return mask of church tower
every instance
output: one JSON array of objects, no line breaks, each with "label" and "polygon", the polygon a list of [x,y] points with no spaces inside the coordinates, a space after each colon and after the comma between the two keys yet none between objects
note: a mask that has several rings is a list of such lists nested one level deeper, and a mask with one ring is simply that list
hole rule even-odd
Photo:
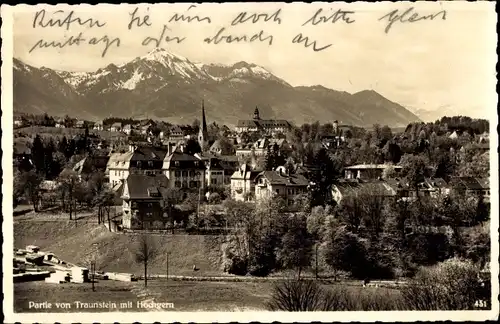
[{"label": "church tower", "polygon": [[206,120],[204,104],[204,99],[202,102],[202,119],[199,130],[198,141],[201,148],[203,149],[205,145],[208,141],[208,133]]},{"label": "church tower", "polygon": [[256,107],[254,111],[254,115],[253,119],[255,120],[259,120],[260,118],[259,111],[257,107]]}]

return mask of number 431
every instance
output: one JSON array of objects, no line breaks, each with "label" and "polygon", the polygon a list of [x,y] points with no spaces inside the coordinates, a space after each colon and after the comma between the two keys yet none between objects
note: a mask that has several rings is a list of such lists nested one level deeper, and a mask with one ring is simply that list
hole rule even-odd
[{"label": "number 431", "polygon": [[474,305],[475,307],[480,308],[486,308],[487,306],[487,301],[485,300],[477,300]]}]

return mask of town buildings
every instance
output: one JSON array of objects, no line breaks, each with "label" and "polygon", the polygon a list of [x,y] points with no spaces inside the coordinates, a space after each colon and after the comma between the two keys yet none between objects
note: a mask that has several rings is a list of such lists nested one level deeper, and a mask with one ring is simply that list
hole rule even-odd
[{"label": "town buildings", "polygon": [[266,119],[261,119],[259,111],[256,106],[254,113],[253,119],[245,120],[239,120],[236,127],[235,126],[235,131],[239,133],[246,132],[251,132],[262,131],[271,134],[281,133],[285,133],[291,129],[291,125],[288,121],[284,120]]},{"label": "town buildings", "polygon": [[206,169],[205,176],[206,174],[206,183],[207,187],[214,186],[220,187],[230,185],[231,181],[231,177],[238,168],[239,166],[239,162],[237,157],[233,155],[225,156],[209,156],[200,157],[204,162]]},{"label": "town buildings", "polygon": [[292,149],[286,139],[282,138],[279,139],[267,137],[263,137],[255,142],[247,144],[241,144],[236,147],[236,156],[241,157],[250,157],[253,155],[256,157],[265,156],[269,150],[273,151],[278,155],[286,155],[291,152]]},{"label": "town buildings", "polygon": [[294,205],[296,198],[300,195],[306,193],[309,185],[309,182],[303,174],[291,174],[287,173],[284,167],[278,167],[277,170],[271,171],[264,171],[258,174],[255,178],[255,197],[256,201],[259,201],[273,197],[280,197],[285,201],[287,206],[291,206]]},{"label": "town buildings", "polygon": [[240,201],[253,201],[255,196],[255,179],[262,171],[253,169],[247,164],[243,164],[237,169],[231,177],[231,195],[235,200]]},{"label": "town buildings", "polygon": [[122,212],[123,210],[122,223],[123,228],[130,229],[161,229],[167,226],[168,215],[164,208],[163,198],[166,194],[166,189],[168,185],[168,179],[162,174],[157,175],[131,174],[124,181],[123,189],[121,198],[123,199]]},{"label": "town buildings", "polygon": [[116,122],[111,125],[110,130],[112,132],[120,132],[122,129],[122,123],[120,122]]},{"label": "town buildings", "polygon": [[129,150],[123,153],[113,153],[110,157],[107,166],[107,171],[110,184],[114,187],[121,184],[130,174],[161,174],[165,157],[168,153],[168,149],[163,147],[143,146],[130,145]]},{"label": "town buildings", "polygon": [[199,189],[205,187],[205,166],[202,160],[192,155],[186,153],[181,150],[176,150],[165,157],[162,168],[162,172],[169,181],[168,186],[169,188],[188,189]]}]

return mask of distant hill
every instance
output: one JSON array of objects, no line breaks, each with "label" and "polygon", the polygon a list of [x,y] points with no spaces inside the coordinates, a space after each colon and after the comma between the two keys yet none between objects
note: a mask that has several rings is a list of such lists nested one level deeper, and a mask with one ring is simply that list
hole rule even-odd
[{"label": "distant hill", "polygon": [[111,116],[139,118],[144,117],[166,119],[172,122],[191,123],[195,118],[199,118],[201,102],[204,98],[208,120],[222,124],[235,125],[238,119],[250,118],[256,105],[258,106],[262,117],[286,119],[298,124],[306,122],[338,120],[342,123],[364,126],[376,123],[394,126],[403,126],[420,119],[414,114],[400,105],[387,99],[373,90],[367,90],[352,94],[326,88],[322,86],[294,87],[261,66],[241,61],[233,65],[195,63],[186,58],[161,49],[155,49],[148,54],[121,65],[111,64],[94,72],[78,72],[58,71],[46,68],[37,68],[14,59],[14,112],[39,113],[46,112],[51,115],[67,115],[96,120]]}]

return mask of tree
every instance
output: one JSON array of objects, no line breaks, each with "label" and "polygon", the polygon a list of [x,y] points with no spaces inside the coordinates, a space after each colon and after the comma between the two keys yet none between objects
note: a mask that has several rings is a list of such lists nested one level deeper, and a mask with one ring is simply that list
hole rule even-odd
[{"label": "tree", "polygon": [[311,176],[310,181],[314,183],[312,190],[312,204],[313,206],[325,204],[331,184],[335,182],[340,176],[340,164],[336,161],[332,161],[325,148],[320,148],[314,155],[314,163],[313,161],[314,168]]},{"label": "tree", "polygon": [[442,178],[447,181],[449,181],[450,177],[454,173],[455,165],[452,160],[449,153],[444,153],[439,156],[437,164],[434,175],[434,177],[438,178]]},{"label": "tree", "polygon": [[352,275],[357,278],[363,278],[367,275],[366,268],[367,264],[366,257],[367,252],[364,241],[357,235],[348,231],[346,227],[344,226],[337,228],[333,226],[326,231],[324,241],[324,252],[325,262],[330,266],[335,269],[351,272]]},{"label": "tree", "polygon": [[201,153],[202,151],[202,149],[200,145],[196,139],[190,138],[187,142],[186,144],[185,151],[188,154],[193,155],[197,153]]},{"label": "tree", "polygon": [[418,185],[424,181],[426,174],[428,162],[423,156],[419,155],[412,155],[406,154],[408,155],[404,155],[401,161],[402,170],[401,173],[406,179],[409,183],[411,187],[417,192],[417,198],[418,196]]},{"label": "tree", "polygon": [[[60,173],[57,181],[61,184],[60,189],[62,192],[63,197],[67,197],[68,201],[69,213],[69,218],[71,221],[74,211],[76,215],[76,196],[75,198],[76,189],[77,185],[78,187],[79,180],[78,176],[76,172],[72,170],[67,169]],[[76,221],[76,216],[75,214],[75,219]]]},{"label": "tree", "polygon": [[479,274],[479,269],[471,263],[452,259],[431,268],[422,268],[414,279],[410,280],[408,284],[403,287],[401,291],[403,299],[408,308],[412,310],[473,310],[478,299],[478,293],[480,285]]},{"label": "tree", "polygon": [[192,130],[193,134],[197,134],[199,131],[201,122],[200,124],[200,121],[198,119],[194,119],[191,126],[192,128]]},{"label": "tree", "polygon": [[144,282],[146,288],[148,279],[147,275],[148,265],[156,258],[159,253],[159,250],[155,243],[150,236],[144,234],[140,236],[139,235],[139,239],[135,253],[135,258],[136,262],[143,264],[144,268]]},{"label": "tree", "polygon": [[32,159],[37,173],[44,173],[45,171],[45,151],[43,143],[40,136],[37,134],[34,139],[31,150]]},{"label": "tree", "polygon": [[24,172],[21,174],[20,179],[18,185],[22,188],[24,193],[32,203],[34,211],[37,212],[38,210],[38,205],[40,197],[40,187],[43,178],[36,172],[32,170],[33,171]]},{"label": "tree", "polygon": [[391,162],[395,164],[399,163],[402,155],[401,148],[395,143],[390,142],[392,141],[388,141],[385,145],[383,149],[383,153],[386,161]]},{"label": "tree", "polygon": [[291,215],[285,225],[286,228],[281,240],[281,247],[278,251],[277,258],[283,267],[287,269],[297,269],[297,278],[299,281],[302,270],[310,265],[313,242],[311,235],[307,232],[306,218],[301,212],[294,215]]},{"label": "tree", "polygon": [[347,195],[343,198],[340,204],[337,209],[337,213],[339,217],[343,224],[347,226],[348,230],[354,233],[358,233],[363,217],[363,206],[357,192],[353,190]]}]

